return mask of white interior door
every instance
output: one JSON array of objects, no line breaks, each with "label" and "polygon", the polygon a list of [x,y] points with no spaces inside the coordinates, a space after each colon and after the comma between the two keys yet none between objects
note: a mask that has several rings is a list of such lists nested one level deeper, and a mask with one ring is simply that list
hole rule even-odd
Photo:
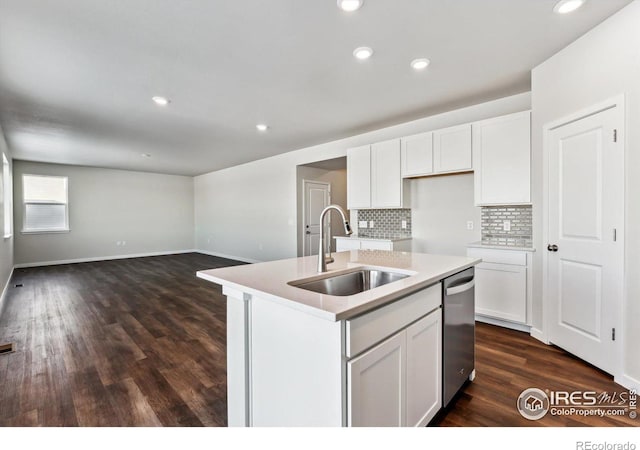
[{"label": "white interior door", "polygon": [[549,336],[550,341],[607,372],[615,373],[618,358],[614,331],[620,322],[623,285],[623,253],[622,230],[624,218],[624,153],[623,146],[617,135],[622,123],[619,116],[618,106],[550,130],[548,137],[549,152],[548,271],[549,316],[550,321]]},{"label": "white interior door", "polygon": [[[323,209],[330,204],[330,184],[326,183],[304,180],[303,231],[303,256],[317,255],[320,235],[320,225],[319,218]],[[330,228],[329,221],[328,222],[326,235],[330,237]]]}]

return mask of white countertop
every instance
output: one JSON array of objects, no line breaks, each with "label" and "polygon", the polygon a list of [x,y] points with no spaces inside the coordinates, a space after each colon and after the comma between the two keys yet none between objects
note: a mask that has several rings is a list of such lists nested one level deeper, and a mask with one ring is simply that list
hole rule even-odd
[{"label": "white countertop", "polygon": [[335,236],[334,239],[347,239],[372,241],[389,242],[396,242],[408,240],[412,240],[412,237],[407,237],[385,238],[367,237],[363,236],[352,235],[350,236]]},{"label": "white countertop", "polygon": [[524,251],[535,252],[535,248],[527,246],[502,245],[496,244],[489,244],[478,241],[467,244],[467,248],[479,248],[494,249],[505,250],[520,251]]},{"label": "white countertop", "polygon": [[[333,321],[343,320],[357,315],[435,283],[442,279],[482,262],[477,258],[375,250],[352,250],[333,254],[335,262],[328,265],[328,273],[317,274],[317,256],[313,256],[207,270],[197,272],[197,277],[261,298],[271,300],[289,307]],[[359,267],[385,268],[412,275],[406,278],[374,289],[350,296],[334,296],[317,293],[289,285],[289,282],[304,279],[311,281],[342,272],[349,272]]]}]

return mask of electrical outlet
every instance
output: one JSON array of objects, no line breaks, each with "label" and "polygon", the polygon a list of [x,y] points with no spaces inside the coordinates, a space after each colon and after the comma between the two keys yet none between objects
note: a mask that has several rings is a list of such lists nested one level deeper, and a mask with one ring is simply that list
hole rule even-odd
[{"label": "electrical outlet", "polygon": [[474,222],[472,221],[467,221],[467,230],[473,230],[474,228]]},{"label": "electrical outlet", "polygon": [[126,246],[126,241],[122,241],[122,246]]},{"label": "electrical outlet", "polygon": [[407,222],[406,220],[402,220],[401,223],[401,228],[403,229],[407,229]]},{"label": "electrical outlet", "polygon": [[261,242],[259,245],[259,250],[263,250],[263,245]]},{"label": "electrical outlet", "polygon": [[374,228],[374,221],[370,221],[369,224],[369,228]]},{"label": "electrical outlet", "polygon": [[503,223],[503,230],[509,232],[507,231],[511,231],[511,221],[509,220],[504,220]]},{"label": "electrical outlet", "polygon": [[358,226],[359,228],[366,229],[368,224],[366,220],[361,220],[360,222],[359,220]]}]

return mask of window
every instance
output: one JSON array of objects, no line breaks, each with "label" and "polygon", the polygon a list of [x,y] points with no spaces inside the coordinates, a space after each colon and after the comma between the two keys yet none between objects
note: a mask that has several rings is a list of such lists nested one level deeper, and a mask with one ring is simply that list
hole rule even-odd
[{"label": "window", "polygon": [[2,155],[2,177],[4,220],[4,238],[9,238],[12,234],[13,211],[12,204],[12,185],[11,172],[9,162],[4,152]]},{"label": "window", "polygon": [[33,175],[24,174],[23,179],[23,187],[24,209],[23,232],[60,232],[69,230],[68,217],[68,177]]}]

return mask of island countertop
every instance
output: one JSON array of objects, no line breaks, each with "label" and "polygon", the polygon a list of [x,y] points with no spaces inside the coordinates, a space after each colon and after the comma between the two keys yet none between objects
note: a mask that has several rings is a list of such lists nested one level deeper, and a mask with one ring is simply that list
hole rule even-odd
[{"label": "island countertop", "polygon": [[[374,250],[352,250],[333,254],[335,262],[329,264],[327,273],[317,273],[317,256],[303,257],[231,267],[198,271],[198,277],[253,296],[278,303],[332,321],[344,320],[355,316],[433,284],[449,276],[480,263],[480,259],[468,257]],[[309,291],[293,286],[287,283],[301,280],[310,281],[352,271],[360,267],[381,268],[410,275],[407,278],[350,296],[334,296]]]}]

